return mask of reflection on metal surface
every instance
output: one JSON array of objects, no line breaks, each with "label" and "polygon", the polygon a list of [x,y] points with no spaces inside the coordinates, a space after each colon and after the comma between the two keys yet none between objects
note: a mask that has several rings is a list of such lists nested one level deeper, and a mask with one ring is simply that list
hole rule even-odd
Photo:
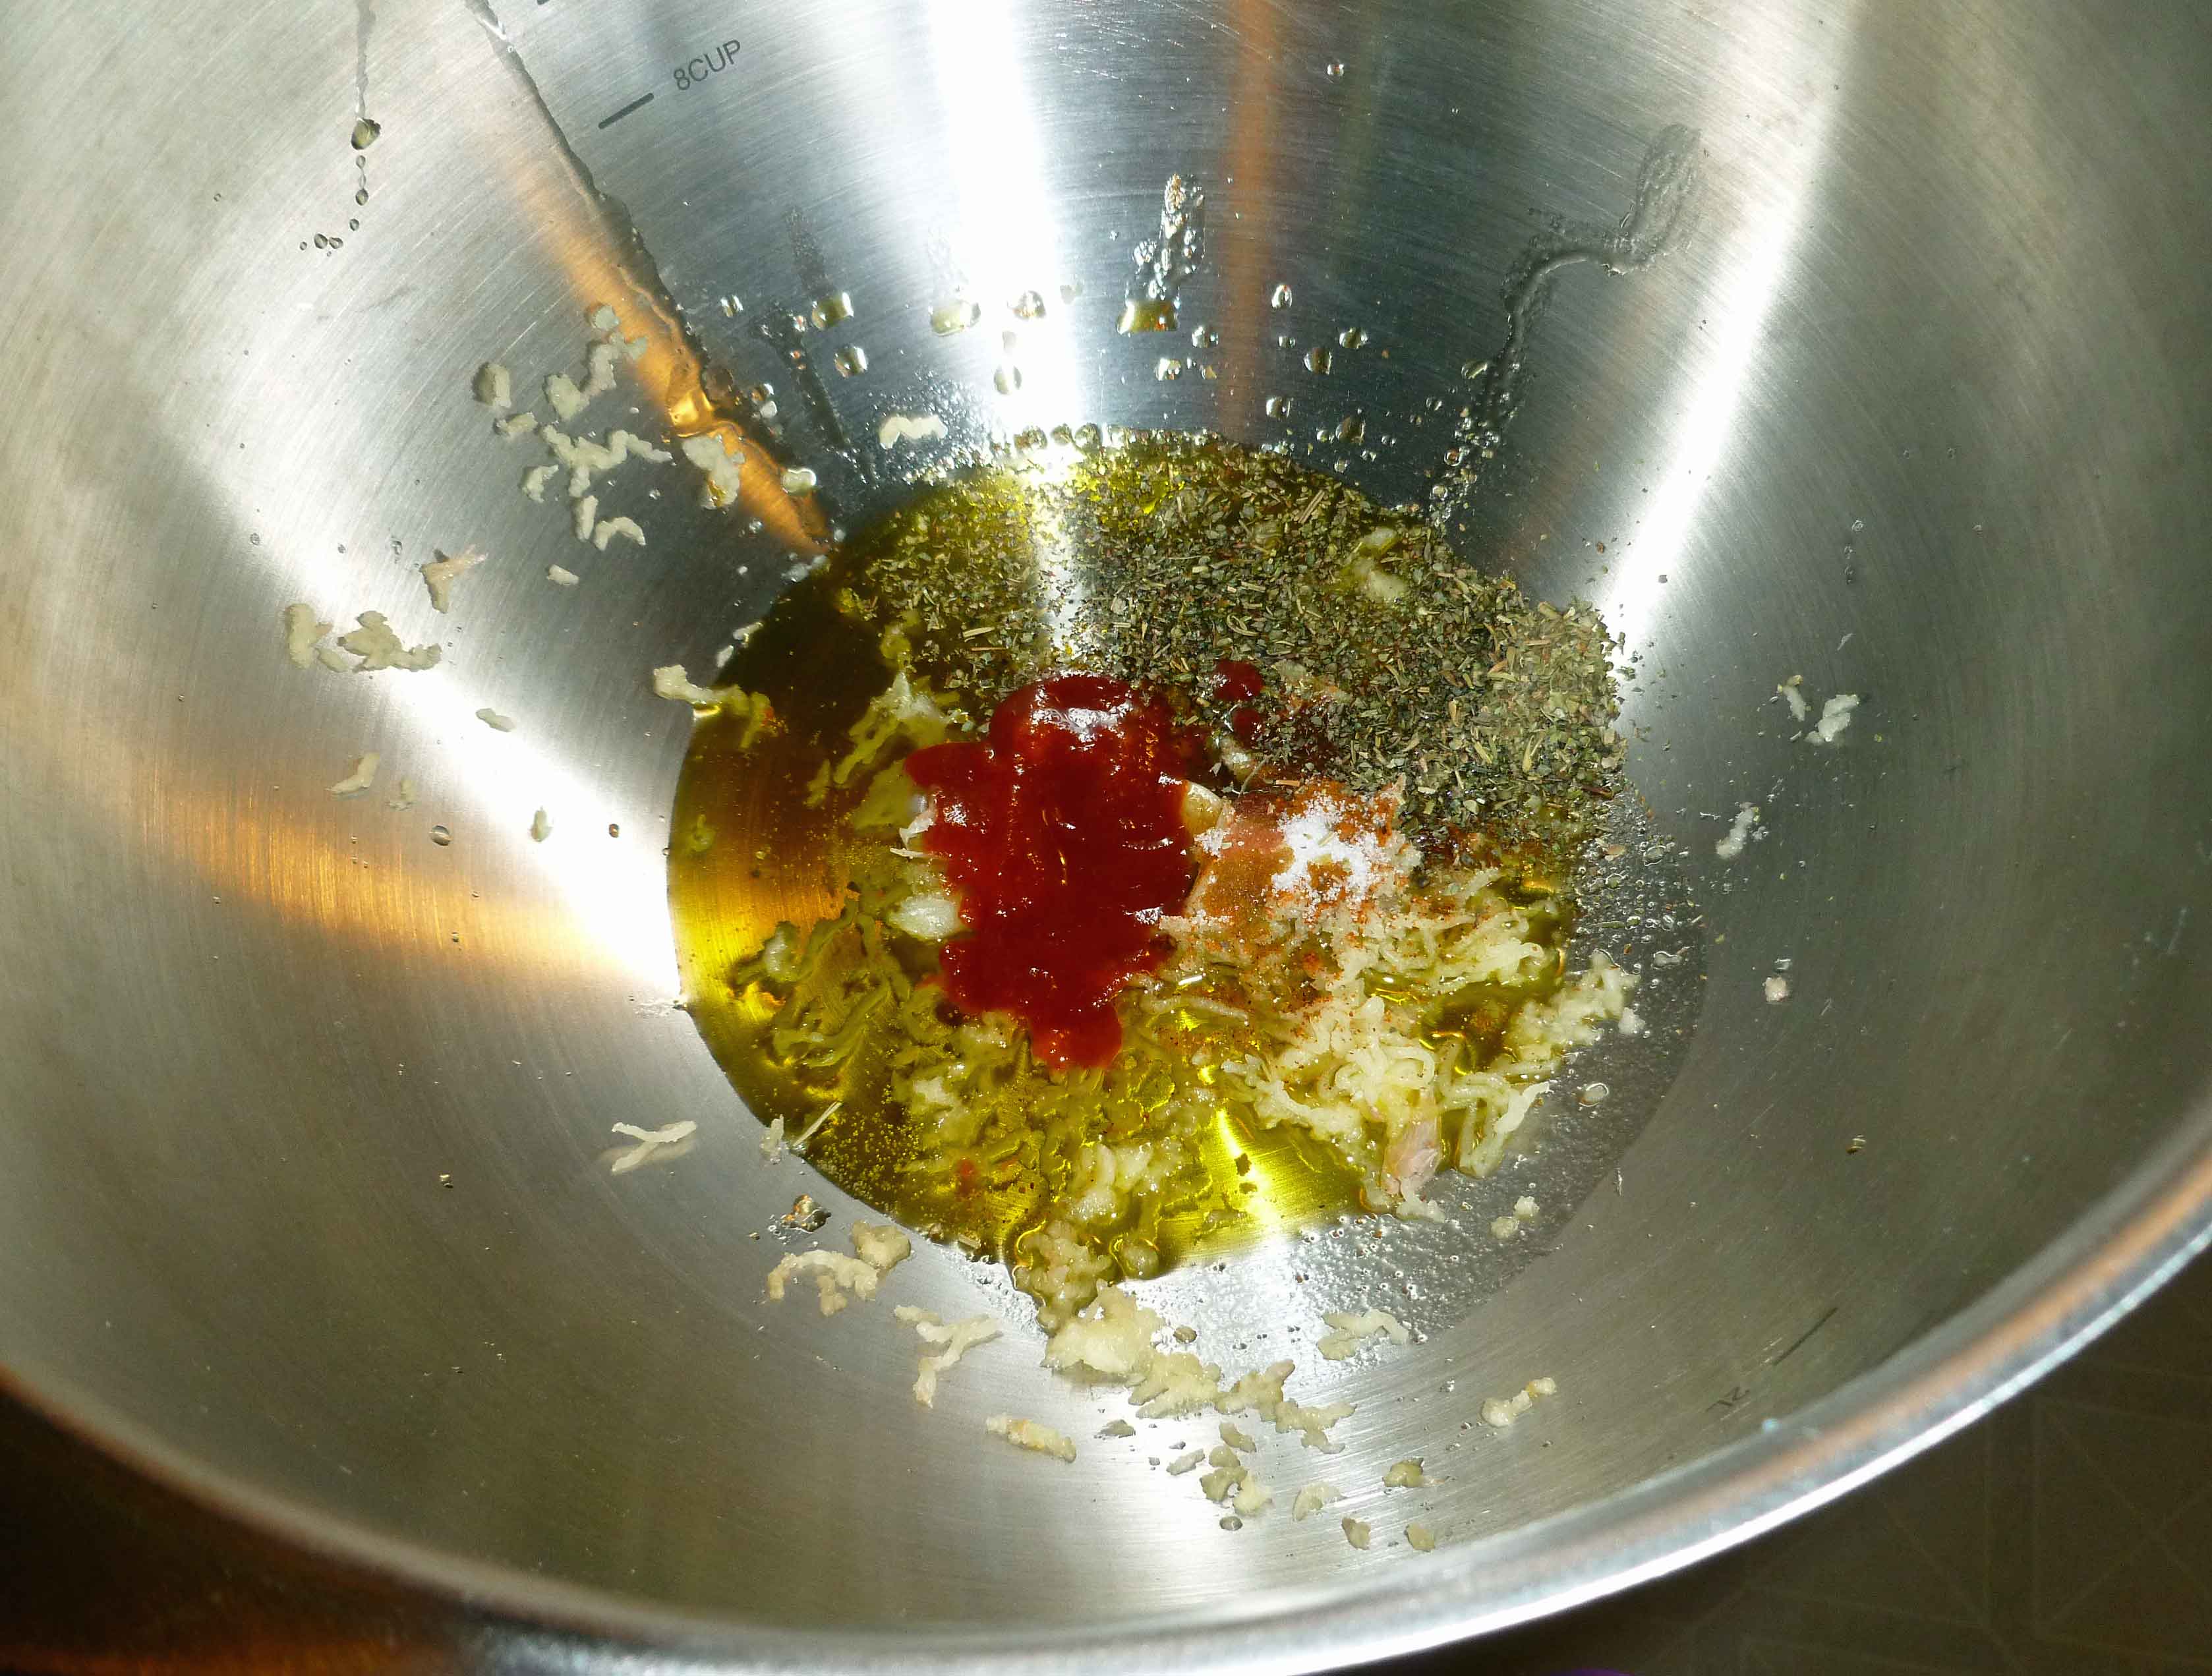
[{"label": "reflection on metal surface", "polygon": [[[363,55],[356,8],[140,8],[129,52],[109,52],[112,7],[19,7],[0,71],[0,214],[40,234],[0,250],[0,1352],[11,1383],[258,1520],[515,1612],[725,1653],[757,1668],[951,1667],[1025,1655],[1068,1671],[1346,1662],[1444,1638],[1664,1570],[1836,1493],[2043,1368],[2200,1239],[2211,1188],[2208,612],[2194,531],[2211,469],[2200,374],[2212,308],[2212,159],[2191,146],[2212,49],[2194,8],[2141,0],[2118,21],[2060,4],[1370,5],[787,8],[703,79],[672,75],[733,33],[720,0],[504,7],[516,61],[461,6],[379,0]],[[975,1353],[930,1412],[911,1402],[912,1336],[762,1305],[767,1227],[805,1190],[843,1221],[854,1208],[789,1160],[772,1169],[688,1020],[665,1011],[661,843],[687,719],[645,688],[657,663],[706,667],[835,515],[857,528],[902,491],[890,474],[1034,424],[1210,426],[1349,469],[1385,501],[1423,495],[1500,334],[1515,260],[1553,226],[1616,226],[1654,141],[1676,124],[1702,134],[1705,212],[1669,255],[1617,283],[1579,269],[1552,296],[1512,423],[1456,533],[1547,598],[1598,592],[1638,641],[1632,774],[1696,901],[1670,927],[1632,902],[1607,926],[1685,1030],[1670,1087],[1617,1075],[1595,1120],[1571,1109],[1515,1178],[1547,1211],[1522,1267],[1364,1226],[1204,1272],[1210,1360],[1301,1354],[1321,1312],[1417,1289],[1436,1326],[1419,1345],[1314,1370],[1304,1399],[1358,1403],[1340,1484],[1431,1449],[1449,1466],[1419,1511],[1442,1543],[1419,1563],[1261,1518],[1234,1534],[1042,1371],[1020,1333]],[[581,554],[556,509],[530,507],[465,385],[483,358],[548,371],[601,300],[654,340],[629,399],[680,431],[727,418],[749,434],[744,509],[709,513],[680,467],[632,484],[649,548]],[[1204,185],[1211,250],[1178,320],[1218,347],[1112,331],[1171,175]],[[424,674],[328,678],[284,661],[277,611],[375,609],[446,660]],[[968,1266],[926,1251],[896,1273],[896,1299],[956,1316],[1008,1302]],[[1789,675],[1864,703],[1832,750],[1793,743],[1772,689]],[[600,1156],[612,1125],[700,1124],[688,1157],[613,1178]],[[988,1412],[1024,1412],[1087,1440],[1066,1469],[983,1446]],[[365,750],[422,788],[404,817],[323,790]],[[413,566],[471,542],[492,555],[438,617]],[[1469,1406],[1542,1371],[1561,1397],[1496,1436]],[[823,392],[801,397],[757,321],[801,313]],[[939,337],[937,243],[971,281],[975,324]],[[1642,1126],[1616,1169],[1588,1170],[1586,1120]],[[1749,800],[1771,835],[1723,862],[1713,820]],[[942,416],[946,439],[872,448],[890,414]],[[349,131],[364,105],[380,124],[364,205]],[[757,383],[784,392],[777,436],[735,395]],[[1697,914],[1706,968],[1656,963]],[[799,271],[790,210],[825,253],[826,288]],[[819,495],[785,496],[782,465],[815,470]],[[1162,353],[1218,368],[1158,383]]]},{"label": "reflection on metal surface", "polygon": [[[1444,472],[1431,493],[1431,517],[1457,521],[1481,496],[1493,462],[1505,449],[1506,432],[1521,404],[1522,383],[1537,356],[1535,330],[1563,274],[1587,265],[1616,276],[1646,270],[1665,255],[1693,222],[1702,181],[1702,137],[1696,130],[1677,123],[1662,129],[1644,154],[1632,198],[1611,227],[1559,222],[1529,244],[1510,274],[1504,288],[1505,337],[1489,357],[1462,373],[1474,387],[1474,401],[1460,413]],[[1317,374],[1330,372],[1334,354],[1323,344],[1308,350],[1304,364]]]},{"label": "reflection on metal surface", "polygon": [[[457,803],[476,817],[460,823],[465,842],[485,844],[514,837],[514,811],[542,806],[576,816],[567,849],[534,844],[524,851],[564,914],[550,917],[533,891],[471,893],[466,910],[437,924],[435,934],[468,950],[471,968],[492,981],[526,984],[621,976],[640,996],[671,996],[677,982],[657,845],[644,866],[606,867],[580,862],[576,852],[593,832],[585,816],[604,807],[604,792],[553,756],[514,736],[458,726],[448,693],[392,676],[404,731],[384,734],[386,761],[376,785],[356,803],[332,799],[312,770],[301,784],[200,785],[185,774],[163,786],[158,821],[147,829],[149,859],[161,867],[167,889],[285,930],[311,933],[357,958],[378,958],[401,950],[418,927],[407,894],[410,852],[428,847],[438,816],[451,819]],[[125,831],[146,814],[137,786],[124,779],[88,780],[83,813],[100,827]],[[435,762],[441,783],[463,791],[401,814],[386,805],[419,762]],[[85,731],[70,742],[76,750],[108,762],[131,757],[138,743],[115,731]],[[52,773],[64,765],[36,748],[19,765]],[[342,679],[316,671],[301,680]]]},{"label": "reflection on metal surface", "polygon": [[545,105],[507,33],[483,0],[469,1],[498,58],[522,88],[538,142],[557,162],[556,169],[535,171],[528,181],[526,203],[537,236],[549,247],[566,276],[577,319],[604,302],[616,305],[627,336],[645,335],[648,348],[630,366],[678,437],[715,434],[737,462],[742,477],[735,511],[762,520],[778,540],[797,551],[818,552],[827,542],[828,525],[816,505],[795,498],[782,487],[781,469],[708,391],[707,366],[635,228],[621,206],[599,190]]},{"label": "reflection on metal surface", "polygon": [[[466,809],[475,817],[464,828],[477,842],[514,827],[519,811],[526,835],[532,811],[544,808],[553,818],[553,837],[519,848],[565,914],[549,922],[542,907],[526,909],[519,901],[485,926],[491,946],[513,950],[520,969],[543,974],[556,967],[588,970],[601,961],[646,995],[672,995],[676,981],[665,890],[652,866],[599,866],[580,853],[608,841],[602,824],[590,820],[603,801],[599,787],[558,754],[534,743],[529,722],[514,734],[454,728],[450,695],[432,686],[407,684],[396,680],[390,697],[404,725],[398,749],[408,760],[436,762],[441,780],[459,792],[441,807]],[[657,860],[657,836],[639,835],[635,844]],[[689,718],[672,705],[670,726],[681,731]],[[484,912],[495,914],[501,904],[495,897]]]},{"label": "reflection on metal surface", "polygon": [[924,9],[929,66],[943,127],[931,164],[946,177],[956,218],[948,232],[952,257],[970,300],[981,308],[987,330],[1000,320],[1012,331],[1000,359],[1019,372],[1018,380],[1001,379],[991,419],[1009,434],[1032,426],[1073,425],[1089,419],[1073,358],[1072,327],[1063,311],[1047,310],[1037,321],[1018,321],[1012,305],[1030,291],[1051,294],[1064,271],[1056,203],[1042,172],[1050,150],[1029,90],[1012,0],[971,0],[970,3],[929,5]]},{"label": "reflection on metal surface", "polygon": [[[1686,557],[1701,501],[1727,454],[1759,364],[1757,354],[1807,231],[1818,174],[1826,154],[1823,142],[1836,106],[1822,102],[1804,114],[1802,143],[1771,162],[1772,197],[1765,214],[1710,228],[1706,236],[1726,242],[1711,266],[1725,278],[1707,308],[1686,378],[1687,404],[1674,428],[1674,452],[1655,477],[1656,489],[1637,537],[1638,562],[1616,567],[1613,585],[1602,598],[1608,622],[1631,648],[1645,645],[1659,592]],[[1776,20],[1753,15],[1723,48],[1747,72],[1778,46]]]}]

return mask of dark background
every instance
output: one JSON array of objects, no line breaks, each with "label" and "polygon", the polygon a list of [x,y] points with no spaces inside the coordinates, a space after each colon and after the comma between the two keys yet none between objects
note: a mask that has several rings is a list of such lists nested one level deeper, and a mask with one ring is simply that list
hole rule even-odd
[{"label": "dark background", "polygon": [[[1842,1503],[1682,1576],[1506,1637],[1372,1667],[1367,1676],[1428,1676],[1449,1670],[1492,1676],[1557,1676],[1589,1666],[1639,1676],[2167,1676],[2212,1671],[2212,1260],[2201,1261],[2088,1351],[1990,1418]],[[497,1662],[501,1627],[404,1594],[372,1577],[295,1554],[144,1484],[31,1416],[0,1403],[0,1668],[30,1673],[413,1673]]]}]

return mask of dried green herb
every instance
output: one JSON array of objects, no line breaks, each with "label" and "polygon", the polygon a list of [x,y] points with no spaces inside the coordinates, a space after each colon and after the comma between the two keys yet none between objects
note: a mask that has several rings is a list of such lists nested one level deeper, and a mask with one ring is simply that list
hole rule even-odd
[{"label": "dried green herb", "polygon": [[981,710],[1051,668],[1091,669],[1204,700],[1218,661],[1251,662],[1268,677],[1250,748],[1263,770],[1325,774],[1365,794],[1403,785],[1402,827],[1419,843],[1565,857],[1586,838],[1622,764],[1613,665],[1617,647],[1594,607],[1531,601],[1508,579],[1486,574],[1454,553],[1413,508],[1382,509],[1351,486],[1288,461],[1210,438],[1138,434],[1050,469],[1014,461],[969,473],[935,488],[856,541],[839,559],[842,609],[884,631],[884,647]]}]

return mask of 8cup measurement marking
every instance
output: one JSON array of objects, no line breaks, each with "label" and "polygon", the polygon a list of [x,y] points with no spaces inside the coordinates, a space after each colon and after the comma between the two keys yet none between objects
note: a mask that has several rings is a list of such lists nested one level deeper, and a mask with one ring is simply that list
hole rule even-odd
[{"label": "8cup measurement marking", "polygon": [[694,56],[672,70],[672,75],[676,88],[680,91],[698,86],[708,77],[734,66],[740,44],[737,39],[725,40],[700,55]]},{"label": "8cup measurement marking", "polygon": [[[672,68],[670,74],[677,91],[684,91],[697,87],[708,78],[734,66],[740,46],[739,39],[730,38]],[[604,131],[650,103],[657,94],[649,90],[600,120],[597,128]]]},{"label": "8cup measurement marking", "polygon": [[598,126],[602,131],[651,102],[656,94],[650,91],[629,102],[599,122]]}]

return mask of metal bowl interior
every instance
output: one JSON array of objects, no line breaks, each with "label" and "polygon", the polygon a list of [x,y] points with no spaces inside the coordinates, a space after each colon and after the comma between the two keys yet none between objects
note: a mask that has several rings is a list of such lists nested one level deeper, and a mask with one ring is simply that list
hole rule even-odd
[{"label": "metal bowl interior", "polygon": [[[791,7],[733,24],[703,3],[116,8],[64,0],[8,21],[0,495],[0,1380],[131,1457],[257,1519],[532,1619],[792,1668],[1052,1655],[1061,1667],[1314,1666],[1474,1630],[1680,1564],[1833,1492],[1968,1418],[2125,1306],[2203,1239],[2212,1203],[2209,658],[2203,574],[2212,161],[2192,143],[2212,40],[2191,7],[1560,4]],[[1364,415],[1370,451],[1316,449],[1385,499],[1421,494],[1510,333],[1504,294],[1534,249],[1619,233],[1670,129],[1691,130],[1699,189],[1664,248],[1559,271],[1526,337],[1514,420],[1460,515],[1468,552],[1549,598],[1592,597],[1638,653],[1632,778],[1683,875],[1666,1039],[1617,1078],[1631,1109],[1600,1141],[1561,1112],[1513,1176],[1548,1212],[1526,1252],[1445,1285],[1434,1243],[1314,1258],[1320,1284],[1293,1292],[1279,1251],[1181,1284],[1235,1359],[1310,1331],[1317,1308],[1397,1296],[1425,1328],[1413,1349],[1301,1375],[1359,1405],[1340,1458],[1271,1454],[1283,1489],[1325,1473],[1378,1538],[1353,1553],[1329,1520],[1223,1532],[1191,1483],[1147,1468],[1194,1424],[1048,1463],[986,1438],[982,1416],[1012,1409],[1088,1438],[1111,1410],[1045,1375],[1026,1329],[975,1355],[930,1413],[907,1397],[914,1348],[884,1321],[763,1304],[769,1224],[807,1178],[760,1165],[757,1130],[672,999],[662,842],[688,719],[646,688],[654,664],[700,666],[774,592],[785,546],[696,509],[682,468],[624,481],[651,547],[599,554],[515,489],[535,452],[492,438],[467,382],[480,361],[573,370],[592,304],[676,308],[736,386],[780,385],[786,442],[854,523],[900,495],[880,418],[930,408],[970,447],[1035,424],[1162,425],[1297,445]],[[1117,336],[1113,321],[1171,173],[1205,188],[1208,233],[1174,339]],[[287,663],[276,620],[297,599],[446,647],[436,671],[346,677]],[[610,1124],[699,1121],[687,1155],[611,1176]],[[1833,747],[1808,745],[1775,692],[1788,677],[1863,704]],[[898,1278],[902,1301],[972,1311],[975,1268],[927,1249]],[[1547,1373],[1563,1394],[1508,1433],[1475,1424],[1478,1403]],[[437,616],[415,567],[471,543],[494,556]],[[759,329],[841,292],[854,313],[826,331]],[[1417,1501],[1376,1487],[1409,1454],[1444,1479]],[[1727,864],[1714,843],[1745,803],[1767,835]],[[363,800],[325,790],[370,750],[386,779]],[[956,293],[982,319],[945,337],[930,313]],[[1357,326],[1324,375],[1301,357]]]}]

